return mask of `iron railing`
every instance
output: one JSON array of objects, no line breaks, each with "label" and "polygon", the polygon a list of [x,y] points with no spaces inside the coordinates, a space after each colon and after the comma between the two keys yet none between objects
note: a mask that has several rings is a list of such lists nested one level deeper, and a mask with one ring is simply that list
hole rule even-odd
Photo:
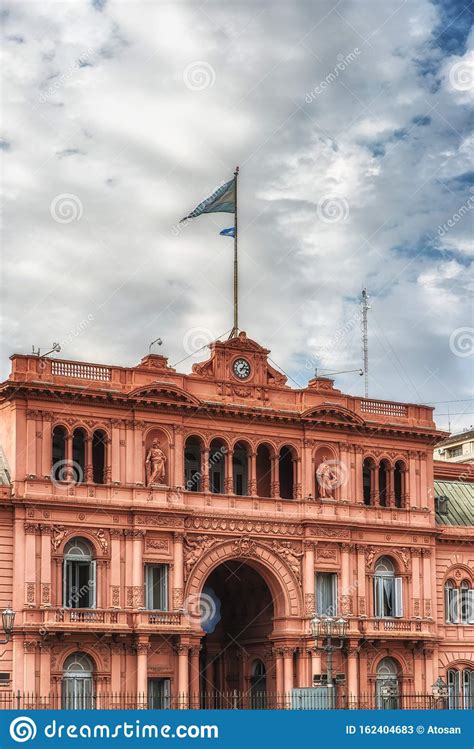
[{"label": "iron railing", "polygon": [[272,709],[310,710],[339,709],[343,710],[362,709],[413,709],[417,710],[440,709],[474,709],[474,696],[452,695],[448,698],[435,699],[432,695],[420,693],[406,693],[385,698],[371,694],[362,694],[357,696],[345,694],[328,695],[326,690],[298,690],[288,693],[260,692],[245,692],[239,691],[203,693],[198,695],[186,694],[164,695],[158,701],[145,694],[120,692],[116,693],[103,692],[91,695],[66,699],[59,694],[38,695],[32,692],[10,691],[0,691],[0,710],[85,709],[208,709],[216,710],[241,709],[263,710]]}]

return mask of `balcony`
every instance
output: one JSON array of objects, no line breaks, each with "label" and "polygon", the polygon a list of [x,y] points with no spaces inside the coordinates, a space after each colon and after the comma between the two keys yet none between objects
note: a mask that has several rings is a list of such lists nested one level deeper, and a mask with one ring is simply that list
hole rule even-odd
[{"label": "balcony", "polygon": [[402,638],[407,636],[411,639],[430,638],[435,636],[435,624],[433,620],[429,620],[416,618],[377,618],[360,618],[358,621],[359,632],[366,637],[379,637]]},{"label": "balcony", "polygon": [[33,608],[23,611],[23,627],[28,630],[40,630],[44,633],[49,632],[61,632],[88,631],[132,633],[138,630],[151,634],[161,632],[172,633],[186,628],[183,621],[183,616],[181,612],[137,611],[106,609],[70,609],[60,608],[38,609]]}]

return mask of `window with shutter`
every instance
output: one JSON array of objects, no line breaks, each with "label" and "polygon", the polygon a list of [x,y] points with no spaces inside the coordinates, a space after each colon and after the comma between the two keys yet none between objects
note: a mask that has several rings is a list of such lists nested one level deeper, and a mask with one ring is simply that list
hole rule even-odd
[{"label": "window with shutter", "polygon": [[147,609],[164,611],[168,610],[168,587],[167,583],[168,577],[168,566],[164,564],[150,564],[145,566],[145,599]]}]

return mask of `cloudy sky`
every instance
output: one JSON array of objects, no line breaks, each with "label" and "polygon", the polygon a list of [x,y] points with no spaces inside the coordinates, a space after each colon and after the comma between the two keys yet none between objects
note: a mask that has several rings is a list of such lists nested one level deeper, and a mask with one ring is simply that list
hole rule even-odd
[{"label": "cloudy sky", "polygon": [[[232,328],[232,240],[218,234],[233,223],[230,214],[206,215],[181,225],[177,222],[241,165],[239,208],[241,284],[241,328],[272,351],[272,358],[301,386],[319,369],[337,371],[361,367],[359,296],[364,285],[370,294],[369,329],[370,395],[377,398],[436,403],[438,425],[455,431],[474,424],[472,282],[472,164],[473,34],[467,0],[317,0],[222,2],[91,0],[31,3],[6,1],[3,5],[3,131],[4,239],[2,376],[7,376],[10,352],[30,353],[32,344],[46,352],[53,341],[61,342],[63,357],[134,366],[157,337],[164,339],[160,351],[185,371],[205,355],[192,352]],[[348,393],[363,394],[363,379],[357,373],[337,376],[337,385]]]}]

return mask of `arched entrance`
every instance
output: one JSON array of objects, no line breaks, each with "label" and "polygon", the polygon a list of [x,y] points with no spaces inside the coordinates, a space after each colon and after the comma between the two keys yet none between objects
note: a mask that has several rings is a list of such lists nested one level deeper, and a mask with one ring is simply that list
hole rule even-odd
[{"label": "arched entrance", "polygon": [[270,670],[269,681],[274,681],[270,636],[273,631],[274,606],[270,589],[258,571],[240,560],[231,560],[220,565],[211,572],[205,583],[206,600],[215,602],[208,616],[210,623],[202,621],[201,625],[206,632],[201,641],[200,670],[200,684],[201,700],[208,708],[221,699],[231,701],[237,694],[240,701],[246,694],[249,699],[262,701],[267,688],[267,671]]}]

